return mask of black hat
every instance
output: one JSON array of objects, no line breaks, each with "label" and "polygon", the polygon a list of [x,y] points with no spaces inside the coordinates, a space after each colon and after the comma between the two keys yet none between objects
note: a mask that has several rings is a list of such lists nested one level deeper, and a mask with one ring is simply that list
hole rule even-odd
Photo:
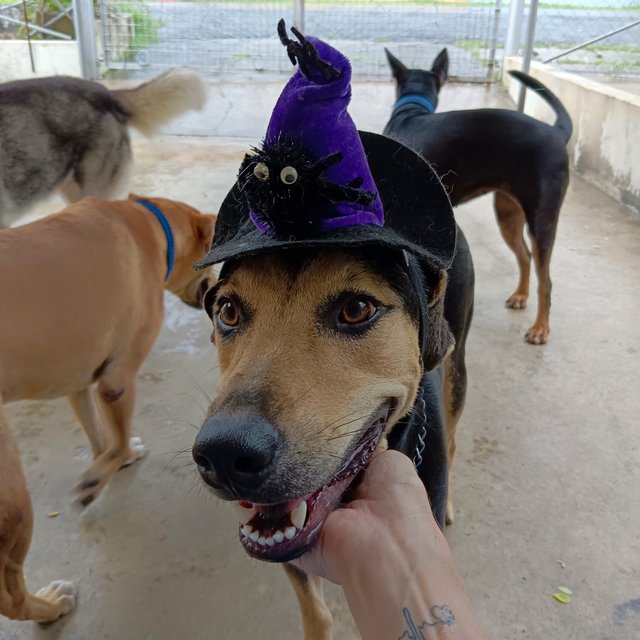
[{"label": "black hat", "polygon": [[350,65],[344,56],[319,40],[305,38],[294,29],[300,43],[287,39],[282,21],[278,33],[291,58],[299,67],[283,92],[274,110],[265,142],[243,161],[237,181],[221,205],[210,252],[195,265],[199,268],[241,257],[291,248],[356,247],[376,245],[409,252],[435,270],[448,269],[455,253],[456,227],[449,198],[437,175],[425,160],[399,142],[378,134],[357,131],[346,111],[350,95]]}]

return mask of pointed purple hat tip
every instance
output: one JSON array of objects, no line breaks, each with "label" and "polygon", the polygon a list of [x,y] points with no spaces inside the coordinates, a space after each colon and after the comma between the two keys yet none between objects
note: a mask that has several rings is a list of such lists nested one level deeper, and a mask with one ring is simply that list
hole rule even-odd
[{"label": "pointed purple hat tip", "polygon": [[274,108],[261,149],[254,149],[255,155],[245,157],[239,178],[248,201],[251,217],[259,232],[271,235],[285,234],[307,236],[312,232],[320,232],[366,224],[384,226],[384,212],[357,129],[347,110],[351,96],[351,65],[345,56],[325,42],[312,37],[306,38],[294,30],[299,42],[287,39],[282,21],[279,29],[280,37],[292,61],[298,63],[298,68],[282,92]]}]

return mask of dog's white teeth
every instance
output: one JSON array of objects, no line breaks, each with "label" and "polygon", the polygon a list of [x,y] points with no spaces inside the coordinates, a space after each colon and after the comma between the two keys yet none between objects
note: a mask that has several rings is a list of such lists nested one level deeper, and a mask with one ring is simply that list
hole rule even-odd
[{"label": "dog's white teeth", "polygon": [[253,541],[255,542],[258,541],[259,537],[259,533],[256,529],[249,534],[249,538]]},{"label": "dog's white teeth", "polygon": [[239,520],[240,524],[247,525],[255,515],[256,511],[254,507],[249,508],[242,506],[238,502],[234,502],[233,505],[237,513]]},{"label": "dog's white teeth", "polygon": [[252,526],[246,525],[242,527],[241,532],[243,536],[248,537],[249,537],[253,530]]},{"label": "dog's white teeth", "polygon": [[274,546],[275,542],[273,537],[267,537],[265,540],[266,545],[270,547]]},{"label": "dog's white teeth", "polygon": [[306,501],[302,501],[299,505],[292,510],[290,515],[291,521],[294,526],[299,529],[303,528],[306,520],[307,512],[307,505]]},{"label": "dog's white teeth", "polygon": [[273,539],[275,543],[281,543],[284,539],[285,537],[283,532],[279,530],[277,530],[273,535]]},{"label": "dog's white teeth", "polygon": [[296,527],[292,526],[293,527],[287,527],[284,532],[284,537],[289,540],[292,540],[295,536],[297,531]]},{"label": "dog's white teeth", "polygon": [[263,536],[259,536],[257,541],[260,545],[264,546],[268,543],[266,541],[267,539]]}]

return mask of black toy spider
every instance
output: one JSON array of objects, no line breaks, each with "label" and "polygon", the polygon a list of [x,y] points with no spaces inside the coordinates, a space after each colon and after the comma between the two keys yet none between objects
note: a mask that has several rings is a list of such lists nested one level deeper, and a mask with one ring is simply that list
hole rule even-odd
[{"label": "black toy spider", "polygon": [[338,152],[316,160],[296,141],[286,136],[280,136],[270,143],[264,142],[262,148],[253,148],[254,154],[245,156],[239,172],[238,185],[252,212],[265,223],[273,234],[283,237],[301,237],[316,232],[327,215],[328,205],[340,202],[369,205],[377,198],[376,194],[359,188],[363,179],[358,178],[345,185],[336,184],[320,174],[341,161],[343,156]]}]

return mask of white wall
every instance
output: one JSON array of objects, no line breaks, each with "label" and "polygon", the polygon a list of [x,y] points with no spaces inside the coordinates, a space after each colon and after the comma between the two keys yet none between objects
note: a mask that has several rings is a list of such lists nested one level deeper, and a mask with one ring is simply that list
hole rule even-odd
[{"label": "white wall", "polygon": [[31,41],[36,73],[32,71],[29,52],[29,46],[27,40],[0,40],[0,82],[6,82],[11,80],[56,75],[65,75],[78,76],[82,75],[78,46],[76,41]]},{"label": "white wall", "polygon": [[[640,97],[576,75],[557,71],[539,63],[532,63],[530,74],[548,87],[562,102],[572,118],[574,130],[568,146],[571,160],[571,168],[590,182],[621,202],[640,211]],[[527,114],[550,123],[555,119],[548,105],[531,91],[527,91],[525,110]],[[513,99],[517,101],[520,83],[504,72],[503,81]],[[521,59],[514,57],[505,59],[505,70],[521,68]]]}]

